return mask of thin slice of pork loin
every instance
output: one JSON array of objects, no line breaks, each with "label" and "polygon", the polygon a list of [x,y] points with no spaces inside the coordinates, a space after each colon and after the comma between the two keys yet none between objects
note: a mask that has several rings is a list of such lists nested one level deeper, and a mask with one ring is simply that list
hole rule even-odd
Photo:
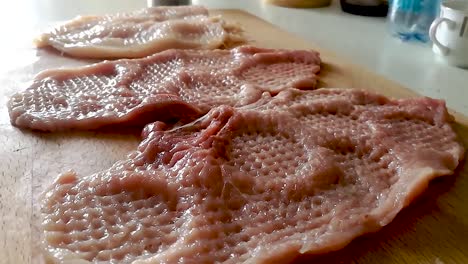
[{"label": "thin slice of pork loin", "polygon": [[219,17],[209,17],[207,8],[199,6],[179,6],[177,7],[153,7],[126,13],[101,16],[81,16],[53,29],[37,38],[35,42],[38,47],[44,47],[51,46],[59,51],[75,57],[100,59],[107,58],[141,58],[165,50],[173,48],[184,49],[213,49],[243,41],[240,27],[227,23]]},{"label": "thin slice of pork loin", "polygon": [[289,87],[305,89],[313,89],[317,81],[316,73],[320,70],[320,59],[318,53],[312,51],[263,49],[250,46],[244,46],[229,50],[169,50],[141,59],[129,59],[103,62],[81,68],[50,70],[40,73],[26,90],[13,95],[9,101],[8,106],[12,125],[20,127],[46,131],[53,131],[71,129],[94,129],[109,125],[145,124],[155,121],[162,121],[184,117],[200,116],[218,105],[241,106],[256,102],[265,90],[274,94]]},{"label": "thin slice of pork loin", "polygon": [[218,107],[196,121],[180,127],[172,128],[159,122],[148,125],[143,132],[144,139],[136,151],[106,171],[82,178],[71,172],[62,175],[45,193],[42,210],[46,252],[52,260],[82,260],[103,263],[276,263],[290,260],[300,253],[321,254],[342,248],[357,236],[378,230],[388,223],[423,190],[434,177],[451,174],[462,158],[464,151],[449,123],[450,118],[443,102],[426,98],[394,100],[358,90],[326,89],[305,92],[291,89],[283,92],[266,103],[246,108]]}]

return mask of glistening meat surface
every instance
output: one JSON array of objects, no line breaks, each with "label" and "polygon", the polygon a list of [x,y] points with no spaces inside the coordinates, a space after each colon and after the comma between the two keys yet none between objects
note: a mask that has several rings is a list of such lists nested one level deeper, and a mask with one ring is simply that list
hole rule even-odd
[{"label": "glistening meat surface", "polygon": [[232,42],[242,42],[241,29],[227,23],[219,17],[208,17],[208,12],[206,8],[199,6],[180,6],[178,7],[153,7],[131,12],[100,16],[80,16],[40,36],[36,41],[37,47],[44,47],[51,46],[59,51],[76,57],[87,58],[139,58],[172,48],[185,49],[215,49]]},{"label": "glistening meat surface", "polygon": [[450,125],[450,118],[443,102],[427,98],[396,100],[357,90],[323,89],[308,91],[289,89],[278,94],[275,98],[242,108],[223,106],[213,109],[205,116],[184,126],[172,128],[160,122],[148,125],[143,132],[143,140],[136,151],[107,170],[87,177],[79,177],[72,172],[62,175],[45,193],[42,210],[46,252],[55,260],[76,259],[107,263],[276,263],[288,260],[301,253],[318,254],[340,249],[357,236],[380,229],[394,218],[396,214],[426,188],[429,181],[435,177],[453,173],[464,151]]},{"label": "glistening meat surface", "polygon": [[318,53],[313,51],[265,49],[248,46],[243,46],[228,51],[224,50],[203,51],[195,50],[168,50],[143,59],[108,61],[80,68],[51,70],[40,73],[26,90],[13,95],[10,99],[8,105],[11,123],[19,127],[48,131],[72,129],[94,129],[109,125],[146,124],[157,120],[162,121],[187,117],[197,117],[207,112],[215,106],[226,105],[237,107],[256,102],[265,91],[275,94],[289,87],[313,89],[317,81],[316,73],[320,70],[320,59]]}]

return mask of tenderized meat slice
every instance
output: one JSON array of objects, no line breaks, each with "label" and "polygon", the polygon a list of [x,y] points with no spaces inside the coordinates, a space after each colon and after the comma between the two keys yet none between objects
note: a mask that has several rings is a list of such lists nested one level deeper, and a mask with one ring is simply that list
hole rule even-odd
[{"label": "tenderized meat slice", "polygon": [[215,108],[202,118],[183,126],[172,128],[159,122],[148,125],[143,132],[143,140],[137,150],[108,170],[81,179],[72,172],[62,175],[44,194],[43,209],[46,251],[53,260],[84,260],[103,263],[275,263],[290,260],[301,253],[318,254],[340,249],[357,236],[380,229],[391,221],[397,213],[425,189],[429,181],[435,177],[451,174],[462,158],[464,151],[449,123],[450,118],[443,102],[427,98],[396,100],[357,90],[329,89],[302,91],[291,89],[280,93],[277,97],[256,105],[238,109],[226,106]]},{"label": "tenderized meat slice", "polygon": [[62,52],[75,57],[100,59],[107,58],[139,58],[172,48],[185,49],[215,49],[231,43],[242,42],[243,38],[239,27],[227,23],[219,17],[208,17],[208,10],[200,6],[179,6],[177,7],[153,7],[131,12],[100,16],[80,16],[43,34],[36,39],[36,44],[39,48],[50,46]]},{"label": "tenderized meat slice", "polygon": [[237,107],[252,103],[259,99],[265,90],[274,94],[289,87],[313,89],[317,81],[316,73],[320,70],[320,59],[318,53],[312,51],[263,49],[249,46],[244,46],[229,50],[200,51],[196,50],[168,50],[143,59],[108,61],[80,68],[51,70],[40,73],[26,90],[13,95],[8,102],[11,123],[15,126],[39,130],[50,131],[73,129],[94,129],[109,125],[145,124],[158,120],[163,121],[185,117],[201,116],[215,106],[226,105]]}]

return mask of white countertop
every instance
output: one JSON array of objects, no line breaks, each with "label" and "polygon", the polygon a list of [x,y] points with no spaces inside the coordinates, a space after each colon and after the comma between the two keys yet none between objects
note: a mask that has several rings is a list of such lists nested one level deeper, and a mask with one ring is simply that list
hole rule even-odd
[{"label": "white countertop", "polygon": [[[325,48],[352,62],[366,67],[423,95],[446,100],[448,106],[453,109],[468,116],[468,70],[446,65],[438,60],[431,50],[430,46],[414,43],[404,43],[388,34],[386,19],[364,17],[347,14],[341,11],[338,1],[334,0],[331,7],[312,9],[294,9],[278,7],[265,4],[260,0],[193,0],[193,4],[200,4],[212,8],[233,8],[245,10],[320,46]],[[3,63],[0,72],[8,71],[8,67],[13,67],[26,63],[19,53],[13,50],[26,45],[30,45],[32,36],[52,23],[69,19],[80,14],[103,14],[138,9],[146,6],[146,0],[83,0],[79,1],[67,0],[25,0],[20,2],[6,1],[0,3],[0,31],[3,37],[0,54],[3,60],[11,61],[10,65]],[[14,36],[9,39],[4,36]]]}]

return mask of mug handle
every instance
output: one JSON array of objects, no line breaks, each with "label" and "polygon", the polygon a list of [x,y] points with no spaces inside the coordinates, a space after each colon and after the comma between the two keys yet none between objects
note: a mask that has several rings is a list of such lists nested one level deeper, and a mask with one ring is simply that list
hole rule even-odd
[{"label": "mug handle", "polygon": [[447,18],[441,17],[435,19],[433,23],[431,24],[429,32],[429,36],[431,40],[440,50],[442,55],[447,55],[449,51],[449,48],[445,46],[438,41],[436,37],[436,32],[439,26],[442,22],[446,22],[448,27],[451,28],[455,27],[455,22]]}]

